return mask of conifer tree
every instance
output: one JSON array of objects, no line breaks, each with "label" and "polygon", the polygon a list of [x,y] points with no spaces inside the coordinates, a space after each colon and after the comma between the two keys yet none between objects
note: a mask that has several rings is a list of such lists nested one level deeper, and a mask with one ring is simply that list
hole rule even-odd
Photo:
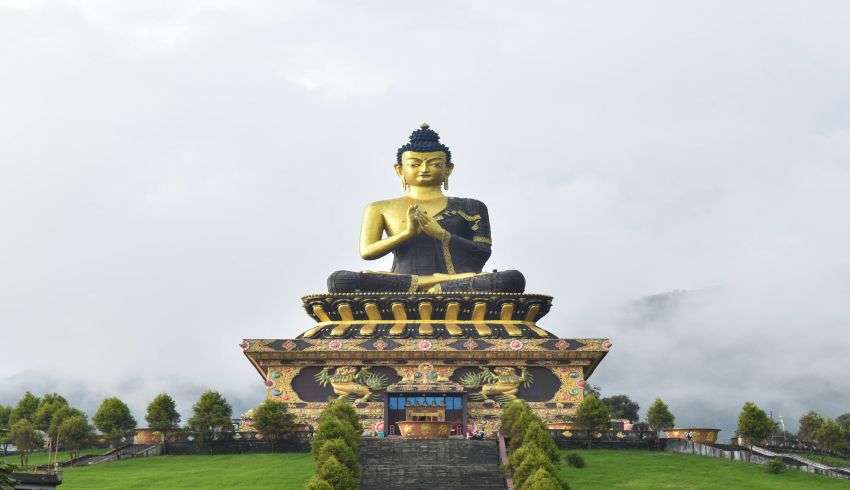
[{"label": "conifer tree", "polygon": [[647,411],[647,415],[646,419],[648,424],[654,431],[658,431],[673,427],[675,421],[675,417],[670,411],[668,407],[661,398],[656,398]]},{"label": "conifer tree", "polygon": [[576,411],[575,418],[576,422],[579,426],[587,431],[587,447],[591,449],[592,441],[592,435],[594,431],[606,429],[610,426],[610,415],[608,407],[595,396],[591,395],[585,397],[579,405]]}]

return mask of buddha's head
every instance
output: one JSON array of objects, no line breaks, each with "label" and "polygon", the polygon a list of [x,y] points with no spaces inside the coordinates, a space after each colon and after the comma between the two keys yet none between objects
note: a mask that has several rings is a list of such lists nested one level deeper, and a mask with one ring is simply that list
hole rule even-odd
[{"label": "buddha's head", "polygon": [[453,169],[453,165],[451,161],[451,153],[448,147],[440,143],[438,133],[430,129],[428,125],[423,123],[420,128],[414,131],[410,137],[410,142],[398,149],[397,154],[397,161],[394,168],[396,172],[402,179],[405,185],[429,187],[437,187],[446,182]]}]

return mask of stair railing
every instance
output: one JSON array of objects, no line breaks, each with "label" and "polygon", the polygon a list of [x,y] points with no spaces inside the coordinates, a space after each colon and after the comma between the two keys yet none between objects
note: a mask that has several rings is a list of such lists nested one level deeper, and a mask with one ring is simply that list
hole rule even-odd
[{"label": "stair railing", "polygon": [[507,454],[507,450],[504,437],[501,431],[498,431],[497,434],[499,454],[500,461],[502,470],[503,470],[506,484],[507,490],[513,490],[513,484],[509,460]]}]

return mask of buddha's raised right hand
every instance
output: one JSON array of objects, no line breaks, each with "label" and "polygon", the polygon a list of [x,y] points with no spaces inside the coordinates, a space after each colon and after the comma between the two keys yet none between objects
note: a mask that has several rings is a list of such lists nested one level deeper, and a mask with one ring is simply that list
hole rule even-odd
[{"label": "buddha's raised right hand", "polygon": [[413,204],[408,207],[406,215],[406,226],[404,233],[410,237],[413,237],[417,235],[422,231],[418,216],[420,212],[421,212],[417,204]]}]

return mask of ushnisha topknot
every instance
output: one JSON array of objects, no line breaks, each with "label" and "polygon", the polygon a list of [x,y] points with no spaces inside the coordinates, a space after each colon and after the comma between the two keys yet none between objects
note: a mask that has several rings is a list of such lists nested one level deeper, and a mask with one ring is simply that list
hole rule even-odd
[{"label": "ushnisha topknot", "polygon": [[408,151],[425,152],[442,151],[446,154],[447,164],[451,165],[451,153],[448,147],[440,143],[438,133],[431,129],[427,123],[423,123],[420,127],[420,129],[414,130],[409,138],[409,142],[397,150],[397,164],[401,164],[401,160],[403,152]]}]

